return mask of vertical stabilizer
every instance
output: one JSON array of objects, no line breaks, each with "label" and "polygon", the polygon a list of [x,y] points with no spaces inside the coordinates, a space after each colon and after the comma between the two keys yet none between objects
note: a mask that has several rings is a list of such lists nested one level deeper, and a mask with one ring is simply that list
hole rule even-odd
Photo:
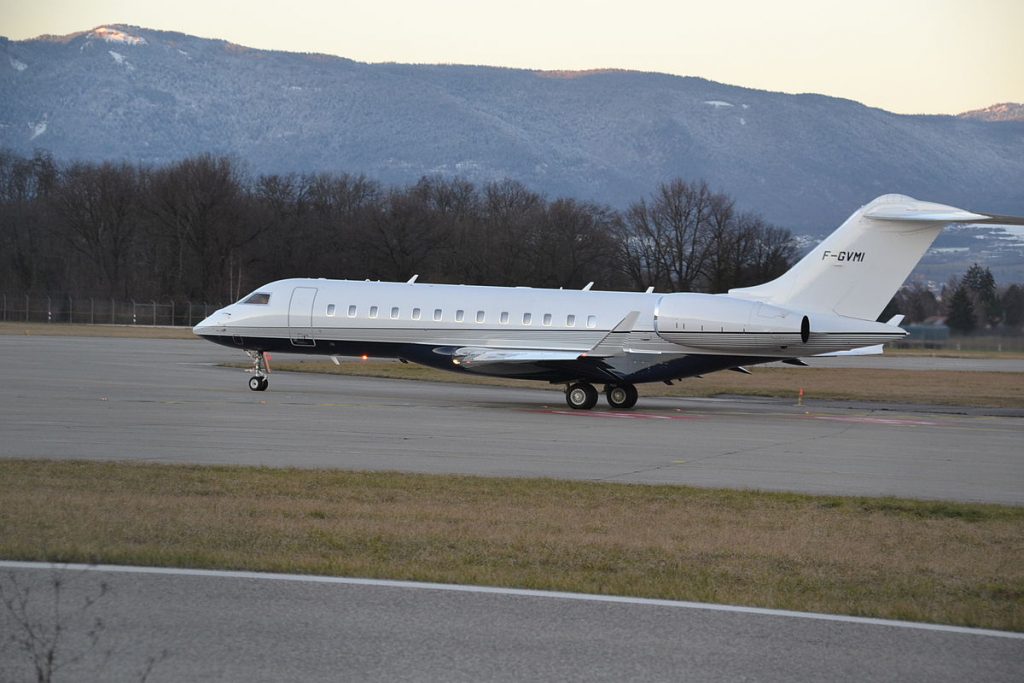
[{"label": "vertical stabilizer", "polygon": [[989,221],[991,216],[973,213],[957,208],[918,200],[902,195],[885,195],[860,208],[836,230],[782,276],[763,285],[729,290],[729,295],[763,301],[801,311],[830,312],[842,316],[866,320],[875,320],[908,276],[945,225],[952,223]]}]

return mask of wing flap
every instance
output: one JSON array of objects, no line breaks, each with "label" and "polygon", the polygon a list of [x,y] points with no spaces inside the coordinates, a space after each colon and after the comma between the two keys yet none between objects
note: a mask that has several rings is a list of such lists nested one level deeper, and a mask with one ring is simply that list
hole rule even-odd
[{"label": "wing flap", "polygon": [[569,361],[576,360],[581,356],[580,352],[574,351],[541,350],[519,349],[496,349],[465,347],[456,350],[453,355],[453,359],[458,364],[468,366],[495,363],[532,363],[544,361]]}]

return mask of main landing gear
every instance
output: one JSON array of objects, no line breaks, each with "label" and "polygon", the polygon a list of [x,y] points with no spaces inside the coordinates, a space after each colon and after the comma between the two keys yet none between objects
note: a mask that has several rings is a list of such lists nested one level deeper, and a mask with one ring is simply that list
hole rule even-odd
[{"label": "main landing gear", "polygon": [[[572,409],[585,410],[592,409],[597,403],[599,396],[598,390],[592,385],[586,382],[578,382],[566,386],[566,402]],[[605,386],[606,399],[610,407],[620,410],[625,410],[634,407],[638,399],[638,392],[633,384],[615,384]]]},{"label": "main landing gear", "polygon": [[267,375],[270,371],[263,351],[258,351],[246,350],[247,354],[253,362],[253,367],[250,371],[255,375],[249,379],[249,388],[253,391],[264,391],[268,388],[269,382]]}]

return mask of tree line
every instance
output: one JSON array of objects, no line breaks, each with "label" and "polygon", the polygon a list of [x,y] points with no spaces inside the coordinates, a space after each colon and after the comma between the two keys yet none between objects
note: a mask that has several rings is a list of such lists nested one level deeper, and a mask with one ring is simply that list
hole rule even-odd
[{"label": "tree line", "polygon": [[511,179],[478,186],[460,178],[426,177],[409,186],[389,187],[360,174],[247,175],[240,164],[227,156],[200,155],[162,166],[141,166],[117,162],[61,164],[42,151],[29,158],[0,149],[0,287],[3,291],[69,293],[79,296],[220,301],[234,300],[264,282],[286,277],[404,280],[417,273],[424,282],[579,288],[595,280],[599,289],[717,292],[770,280],[788,269],[797,255],[791,234],[751,213],[737,211],[733,199],[702,181],[670,180],[623,211],[569,198],[550,199]]},{"label": "tree line", "polygon": [[897,313],[905,314],[905,323],[922,323],[934,318],[944,318],[950,329],[963,335],[980,332],[1012,334],[1020,334],[1024,328],[1024,287],[1016,283],[999,288],[990,269],[975,263],[960,277],[953,277],[943,286],[939,296],[919,281],[906,284],[896,294],[879,319],[885,320]]},{"label": "tree line", "polygon": [[[623,210],[567,198],[549,199],[511,179],[478,186],[460,178],[426,177],[407,187],[387,187],[362,175],[336,174],[247,175],[230,157],[201,155],[158,167],[109,162],[60,164],[43,151],[29,158],[0,149],[0,291],[69,294],[77,296],[222,302],[236,299],[264,282],[287,277],[405,280],[417,273],[424,282],[578,288],[594,280],[600,289],[717,292],[772,280],[791,266],[797,253],[791,234],[752,213],[737,211],[733,199],[702,181],[671,180]],[[1024,288],[1016,284],[999,289],[990,271],[976,264],[960,278],[951,278],[939,296],[917,281],[896,293],[880,319],[903,312],[908,323],[943,316],[955,332],[1020,331],[1024,324]]]}]

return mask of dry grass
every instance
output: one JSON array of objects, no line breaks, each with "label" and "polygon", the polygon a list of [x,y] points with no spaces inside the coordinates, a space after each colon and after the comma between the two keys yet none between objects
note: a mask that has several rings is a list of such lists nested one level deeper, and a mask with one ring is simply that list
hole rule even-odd
[{"label": "dry grass", "polygon": [[[671,387],[659,383],[639,385],[640,396],[673,396],[706,397],[725,395],[736,395],[797,398],[801,388],[805,391],[805,400],[819,399],[893,402],[984,407],[1024,408],[1024,382],[1018,373],[896,370],[848,368],[754,368],[751,375],[729,372],[716,372],[703,377],[683,380]],[[538,388],[551,385],[520,380],[506,380],[437,370],[416,365],[384,361],[351,361],[336,365],[328,360],[273,362],[273,370],[311,372],[348,375]]]},{"label": "dry grass", "polygon": [[52,323],[0,322],[0,335],[49,336],[110,337],[135,338],[183,339],[199,339],[192,333],[191,328],[179,327],[132,325],[100,325]]},{"label": "dry grass", "polygon": [[675,487],[376,473],[72,462],[2,461],[0,469],[0,557],[19,559],[245,569],[507,586],[704,601],[926,621],[1024,631],[1024,509],[1011,507],[709,490]]}]

